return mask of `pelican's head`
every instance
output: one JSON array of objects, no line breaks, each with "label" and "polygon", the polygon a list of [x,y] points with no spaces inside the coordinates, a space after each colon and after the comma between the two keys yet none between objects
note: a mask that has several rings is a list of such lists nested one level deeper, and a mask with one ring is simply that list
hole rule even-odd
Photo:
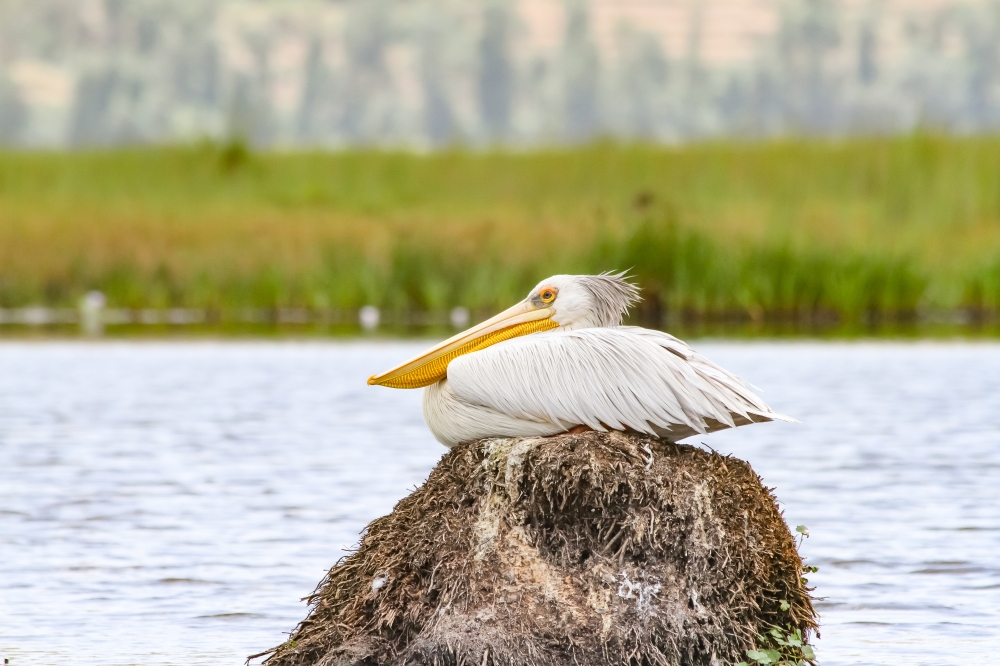
[{"label": "pelican's head", "polygon": [[638,287],[626,281],[624,273],[593,275],[556,275],[540,282],[529,294],[525,301],[538,310],[547,309],[551,311],[550,319],[562,330],[601,327],[610,327],[619,325],[631,306],[639,299]]},{"label": "pelican's head", "polygon": [[369,378],[368,385],[380,385],[396,388],[417,388],[433,384],[446,377],[448,364],[457,357],[515,337],[557,329],[566,330],[585,328],[618,326],[632,304],[639,299],[637,287],[626,281],[623,273],[594,275],[557,275],[544,280],[531,290],[524,300],[499,314],[433,347],[417,357],[393,369]]}]

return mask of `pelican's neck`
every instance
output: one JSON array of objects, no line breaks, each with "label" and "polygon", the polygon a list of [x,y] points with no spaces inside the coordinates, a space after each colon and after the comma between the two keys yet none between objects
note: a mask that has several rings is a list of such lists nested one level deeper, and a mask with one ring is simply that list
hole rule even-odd
[{"label": "pelican's neck", "polygon": [[590,328],[601,328],[606,326],[595,317],[584,315],[575,317],[569,314],[561,316],[558,310],[551,320],[559,326],[552,331],[565,331],[578,330]]}]

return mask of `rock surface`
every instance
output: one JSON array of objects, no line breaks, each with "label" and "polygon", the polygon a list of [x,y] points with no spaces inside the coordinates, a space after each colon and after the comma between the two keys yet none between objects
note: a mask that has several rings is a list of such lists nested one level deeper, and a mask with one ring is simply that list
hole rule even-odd
[{"label": "rock surface", "polygon": [[398,503],[392,513],[369,524],[356,551],[334,565],[309,600],[313,607],[288,641],[269,652],[267,666],[304,665],[513,664],[729,664],[745,660],[745,650],[760,647],[759,636],[775,626],[801,631],[806,638],[817,623],[794,541],[770,492],[745,461],[635,434],[588,432],[548,438],[490,439],[458,445],[443,457],[423,486]]}]

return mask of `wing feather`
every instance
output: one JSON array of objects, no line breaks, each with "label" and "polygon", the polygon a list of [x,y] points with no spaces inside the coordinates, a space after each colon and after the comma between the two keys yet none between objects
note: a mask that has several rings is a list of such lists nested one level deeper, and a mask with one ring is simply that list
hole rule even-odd
[{"label": "wing feather", "polygon": [[458,398],[471,404],[481,405],[517,418],[552,422],[568,428],[581,423],[597,430],[616,429],[658,434],[667,431],[702,433],[721,427],[734,427],[739,423],[776,419],[791,420],[773,412],[744,382],[668,334],[635,327],[618,327],[557,331],[516,338],[456,359],[448,366],[448,384]]}]

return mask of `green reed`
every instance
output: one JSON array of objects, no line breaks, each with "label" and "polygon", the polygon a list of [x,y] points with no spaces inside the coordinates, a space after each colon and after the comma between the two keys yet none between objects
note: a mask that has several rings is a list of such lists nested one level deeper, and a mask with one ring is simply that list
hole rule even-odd
[{"label": "green reed", "polygon": [[395,310],[440,310],[460,305],[483,311],[506,306],[550,273],[628,269],[645,290],[639,316],[650,322],[682,318],[820,321],[904,320],[925,309],[1000,311],[1000,139],[919,136],[834,142],[712,143],[676,148],[607,144],[521,153],[449,151],[425,155],[379,151],[255,153],[238,144],[73,153],[0,153],[0,308],[34,304],[70,305],[89,289],[103,290],[111,305],[127,307],[203,307],[226,311],[249,307],[355,308],[368,303]]}]

